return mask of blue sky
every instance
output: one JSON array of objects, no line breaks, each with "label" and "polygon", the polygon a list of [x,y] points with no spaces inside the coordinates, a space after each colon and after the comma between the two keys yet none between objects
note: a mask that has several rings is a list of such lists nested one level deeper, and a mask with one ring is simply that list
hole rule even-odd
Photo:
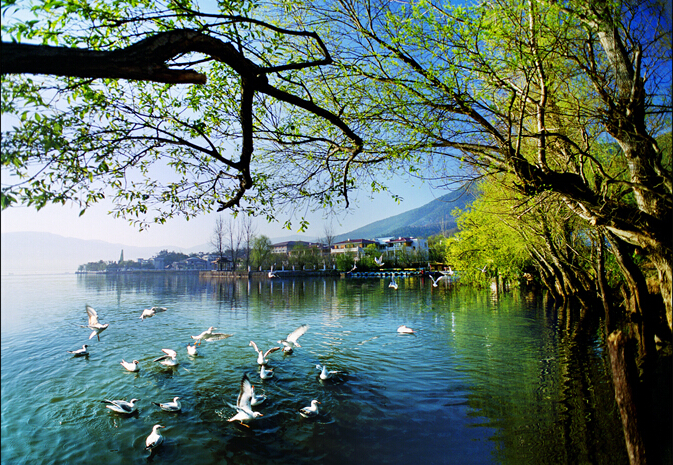
[{"label": "blue sky", "polygon": [[[83,216],[79,216],[80,209],[76,206],[49,205],[38,212],[32,207],[12,207],[0,212],[0,228],[2,233],[28,231],[47,232],[63,236],[84,239],[91,239],[136,246],[153,246],[162,245],[188,248],[209,242],[218,216],[223,214],[226,219],[227,212],[205,214],[188,221],[181,218],[170,220],[164,225],[157,224],[142,232],[124,220],[107,215],[111,204],[102,203],[91,207]],[[401,195],[405,200],[399,204],[391,199],[389,194],[380,194],[370,201],[366,192],[357,192],[355,201],[349,210],[333,218],[333,227],[336,234],[344,233],[368,224],[421,206],[446,193],[442,191],[433,191],[430,186],[419,181],[412,182],[402,179],[391,181],[395,193]],[[264,218],[253,219],[258,235],[263,234],[271,238],[283,237],[295,234],[299,226],[299,220],[293,221],[294,232],[283,228],[283,221],[287,218],[287,214],[280,223],[268,224]],[[324,235],[324,220],[321,214],[317,213],[307,216],[311,224],[305,235],[309,237],[320,237]]]}]

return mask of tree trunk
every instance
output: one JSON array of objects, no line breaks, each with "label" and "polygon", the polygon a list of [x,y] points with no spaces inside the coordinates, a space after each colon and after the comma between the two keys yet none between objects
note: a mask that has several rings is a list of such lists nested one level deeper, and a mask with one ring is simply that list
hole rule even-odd
[{"label": "tree trunk", "polygon": [[637,396],[638,377],[635,362],[635,353],[632,342],[620,331],[614,331],[608,338],[608,348],[612,371],[612,376],[615,389],[615,395],[622,420],[627,450],[631,465],[637,465],[646,464],[646,453],[638,417]]}]

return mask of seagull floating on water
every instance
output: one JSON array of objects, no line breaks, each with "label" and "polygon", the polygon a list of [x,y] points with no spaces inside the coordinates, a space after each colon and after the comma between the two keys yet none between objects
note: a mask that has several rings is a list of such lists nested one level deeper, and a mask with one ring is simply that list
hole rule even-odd
[{"label": "seagull floating on water", "polygon": [[329,379],[333,377],[333,375],[341,373],[340,371],[328,371],[326,366],[323,366],[317,363],[316,368],[317,369],[321,371],[319,377],[321,380],[325,380]]},{"label": "seagull floating on water", "polygon": [[256,406],[262,404],[266,399],[267,398],[265,394],[261,394],[259,395],[255,394],[254,387],[252,384],[251,389],[251,406]]},{"label": "seagull floating on water", "polygon": [[131,362],[127,362],[123,359],[120,363],[125,369],[131,372],[135,372],[139,371],[139,363],[136,359]]},{"label": "seagull floating on water", "polygon": [[296,347],[301,347],[297,341],[299,337],[306,333],[309,328],[309,325],[303,324],[288,335],[286,339],[277,341],[278,343],[283,345],[283,353],[292,353],[293,349],[292,344]]},{"label": "seagull floating on water", "polygon": [[398,284],[396,283],[394,275],[393,275],[391,279],[391,281],[389,285],[390,288],[398,289]]},{"label": "seagull floating on water", "polygon": [[198,355],[198,351],[196,346],[196,342],[192,347],[191,343],[187,345],[187,349],[188,355],[192,356],[196,356]]},{"label": "seagull floating on water", "polygon": [[269,369],[267,370],[263,364],[261,367],[260,374],[260,378],[263,379],[269,379],[273,377],[274,373],[273,374],[273,369]]},{"label": "seagull floating on water", "polygon": [[69,353],[73,354],[75,357],[80,356],[88,356],[89,354],[88,350],[87,349],[88,345],[84,344],[81,349],[79,349],[72,351],[66,351]]},{"label": "seagull floating on water", "polygon": [[100,401],[107,404],[110,404],[105,406],[115,412],[123,414],[130,414],[134,413],[137,409],[135,402],[141,399],[135,399],[135,398],[130,401],[118,400],[106,400]]},{"label": "seagull floating on water", "polygon": [[268,350],[264,353],[260,350],[254,342],[255,341],[250,341],[249,346],[252,346],[257,353],[258,355],[257,359],[257,363],[260,365],[264,365],[268,363],[268,361],[266,357],[270,354],[278,350],[280,350],[280,347],[273,347]]},{"label": "seagull floating on water", "polygon": [[86,304],[86,309],[88,316],[89,321],[88,325],[80,325],[81,327],[85,327],[93,330],[89,338],[90,339],[97,335],[99,342],[100,340],[100,335],[104,330],[108,328],[109,324],[103,324],[99,323],[97,312],[93,308]]},{"label": "seagull floating on water", "polygon": [[180,397],[174,397],[173,401],[165,403],[160,403],[152,402],[153,404],[158,406],[163,410],[169,412],[179,412],[181,409]]},{"label": "seagull floating on water", "polygon": [[433,287],[438,287],[438,282],[446,276],[443,275],[440,276],[436,279],[433,278],[431,274],[430,276],[433,282]]},{"label": "seagull floating on water", "polygon": [[383,260],[383,255],[382,255],[378,258],[374,257],[374,260],[377,266],[382,267],[384,265]]},{"label": "seagull floating on water", "polygon": [[236,409],[237,413],[227,421],[231,422],[238,421],[242,425],[248,427],[246,423],[264,415],[259,412],[252,411],[251,405],[253,394],[253,387],[246,373],[244,374],[241,381],[240,390],[236,405],[229,405]]},{"label": "seagull floating on water", "polygon": [[300,415],[301,415],[305,418],[309,418],[317,416],[319,412],[318,405],[320,402],[315,399],[311,401],[311,405],[307,407],[305,407],[299,410]]},{"label": "seagull floating on water", "polygon": [[197,341],[200,346],[202,340],[215,341],[225,339],[233,336],[232,334],[218,333],[213,332],[216,328],[212,326],[197,336],[191,336],[191,338]]},{"label": "seagull floating on water", "polygon": [[160,434],[159,429],[166,427],[158,424],[153,426],[152,432],[146,439],[145,443],[146,445],[145,450],[152,450],[161,445],[164,441],[164,437]]},{"label": "seagull floating on water", "polygon": [[412,328],[408,327],[405,325],[400,325],[397,330],[398,333],[407,334],[415,333],[415,332]]},{"label": "seagull floating on water", "polygon": [[160,363],[168,367],[176,367],[179,363],[177,360],[177,354],[175,350],[169,349],[161,349],[166,355],[160,357],[155,359],[154,362],[160,361]]}]

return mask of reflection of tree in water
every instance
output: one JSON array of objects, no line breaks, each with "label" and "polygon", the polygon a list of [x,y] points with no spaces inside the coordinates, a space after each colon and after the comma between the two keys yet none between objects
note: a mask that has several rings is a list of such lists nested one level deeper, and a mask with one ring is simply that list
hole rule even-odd
[{"label": "reflection of tree in water", "polygon": [[[493,371],[502,370],[501,364],[508,360],[511,372],[509,376],[494,372],[492,383],[488,371],[470,396],[470,406],[476,409],[480,416],[491,418],[498,431],[493,439],[503,443],[496,450],[497,460],[502,463],[526,463],[547,464],[570,463],[598,463],[623,464],[629,463],[625,448],[618,448],[614,445],[623,443],[622,426],[614,396],[607,354],[603,350],[604,344],[600,320],[571,309],[556,309],[552,306],[542,306],[534,317],[542,319],[544,330],[541,336],[529,335],[530,345],[514,347],[506,341],[511,337],[526,341],[526,332],[540,329],[540,325],[534,325],[510,328],[506,333],[498,321],[502,307],[492,314],[493,326],[486,330],[493,342],[493,353],[483,358],[493,360]],[[484,347],[472,346],[469,350],[484,350]]]}]

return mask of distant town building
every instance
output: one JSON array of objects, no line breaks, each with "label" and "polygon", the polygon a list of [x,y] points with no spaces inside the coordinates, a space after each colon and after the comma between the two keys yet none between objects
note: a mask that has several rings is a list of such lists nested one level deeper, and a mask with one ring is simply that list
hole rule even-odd
[{"label": "distant town building", "polygon": [[317,251],[322,254],[329,254],[330,250],[329,247],[321,243],[301,241],[284,241],[286,242],[277,243],[272,245],[271,253],[278,254],[286,254],[291,255],[294,253],[310,251]]},{"label": "distant town building", "polygon": [[349,253],[359,256],[367,246],[371,244],[379,246],[378,242],[372,240],[362,239],[346,239],[348,240],[335,243],[332,247],[330,251],[331,254]]}]

